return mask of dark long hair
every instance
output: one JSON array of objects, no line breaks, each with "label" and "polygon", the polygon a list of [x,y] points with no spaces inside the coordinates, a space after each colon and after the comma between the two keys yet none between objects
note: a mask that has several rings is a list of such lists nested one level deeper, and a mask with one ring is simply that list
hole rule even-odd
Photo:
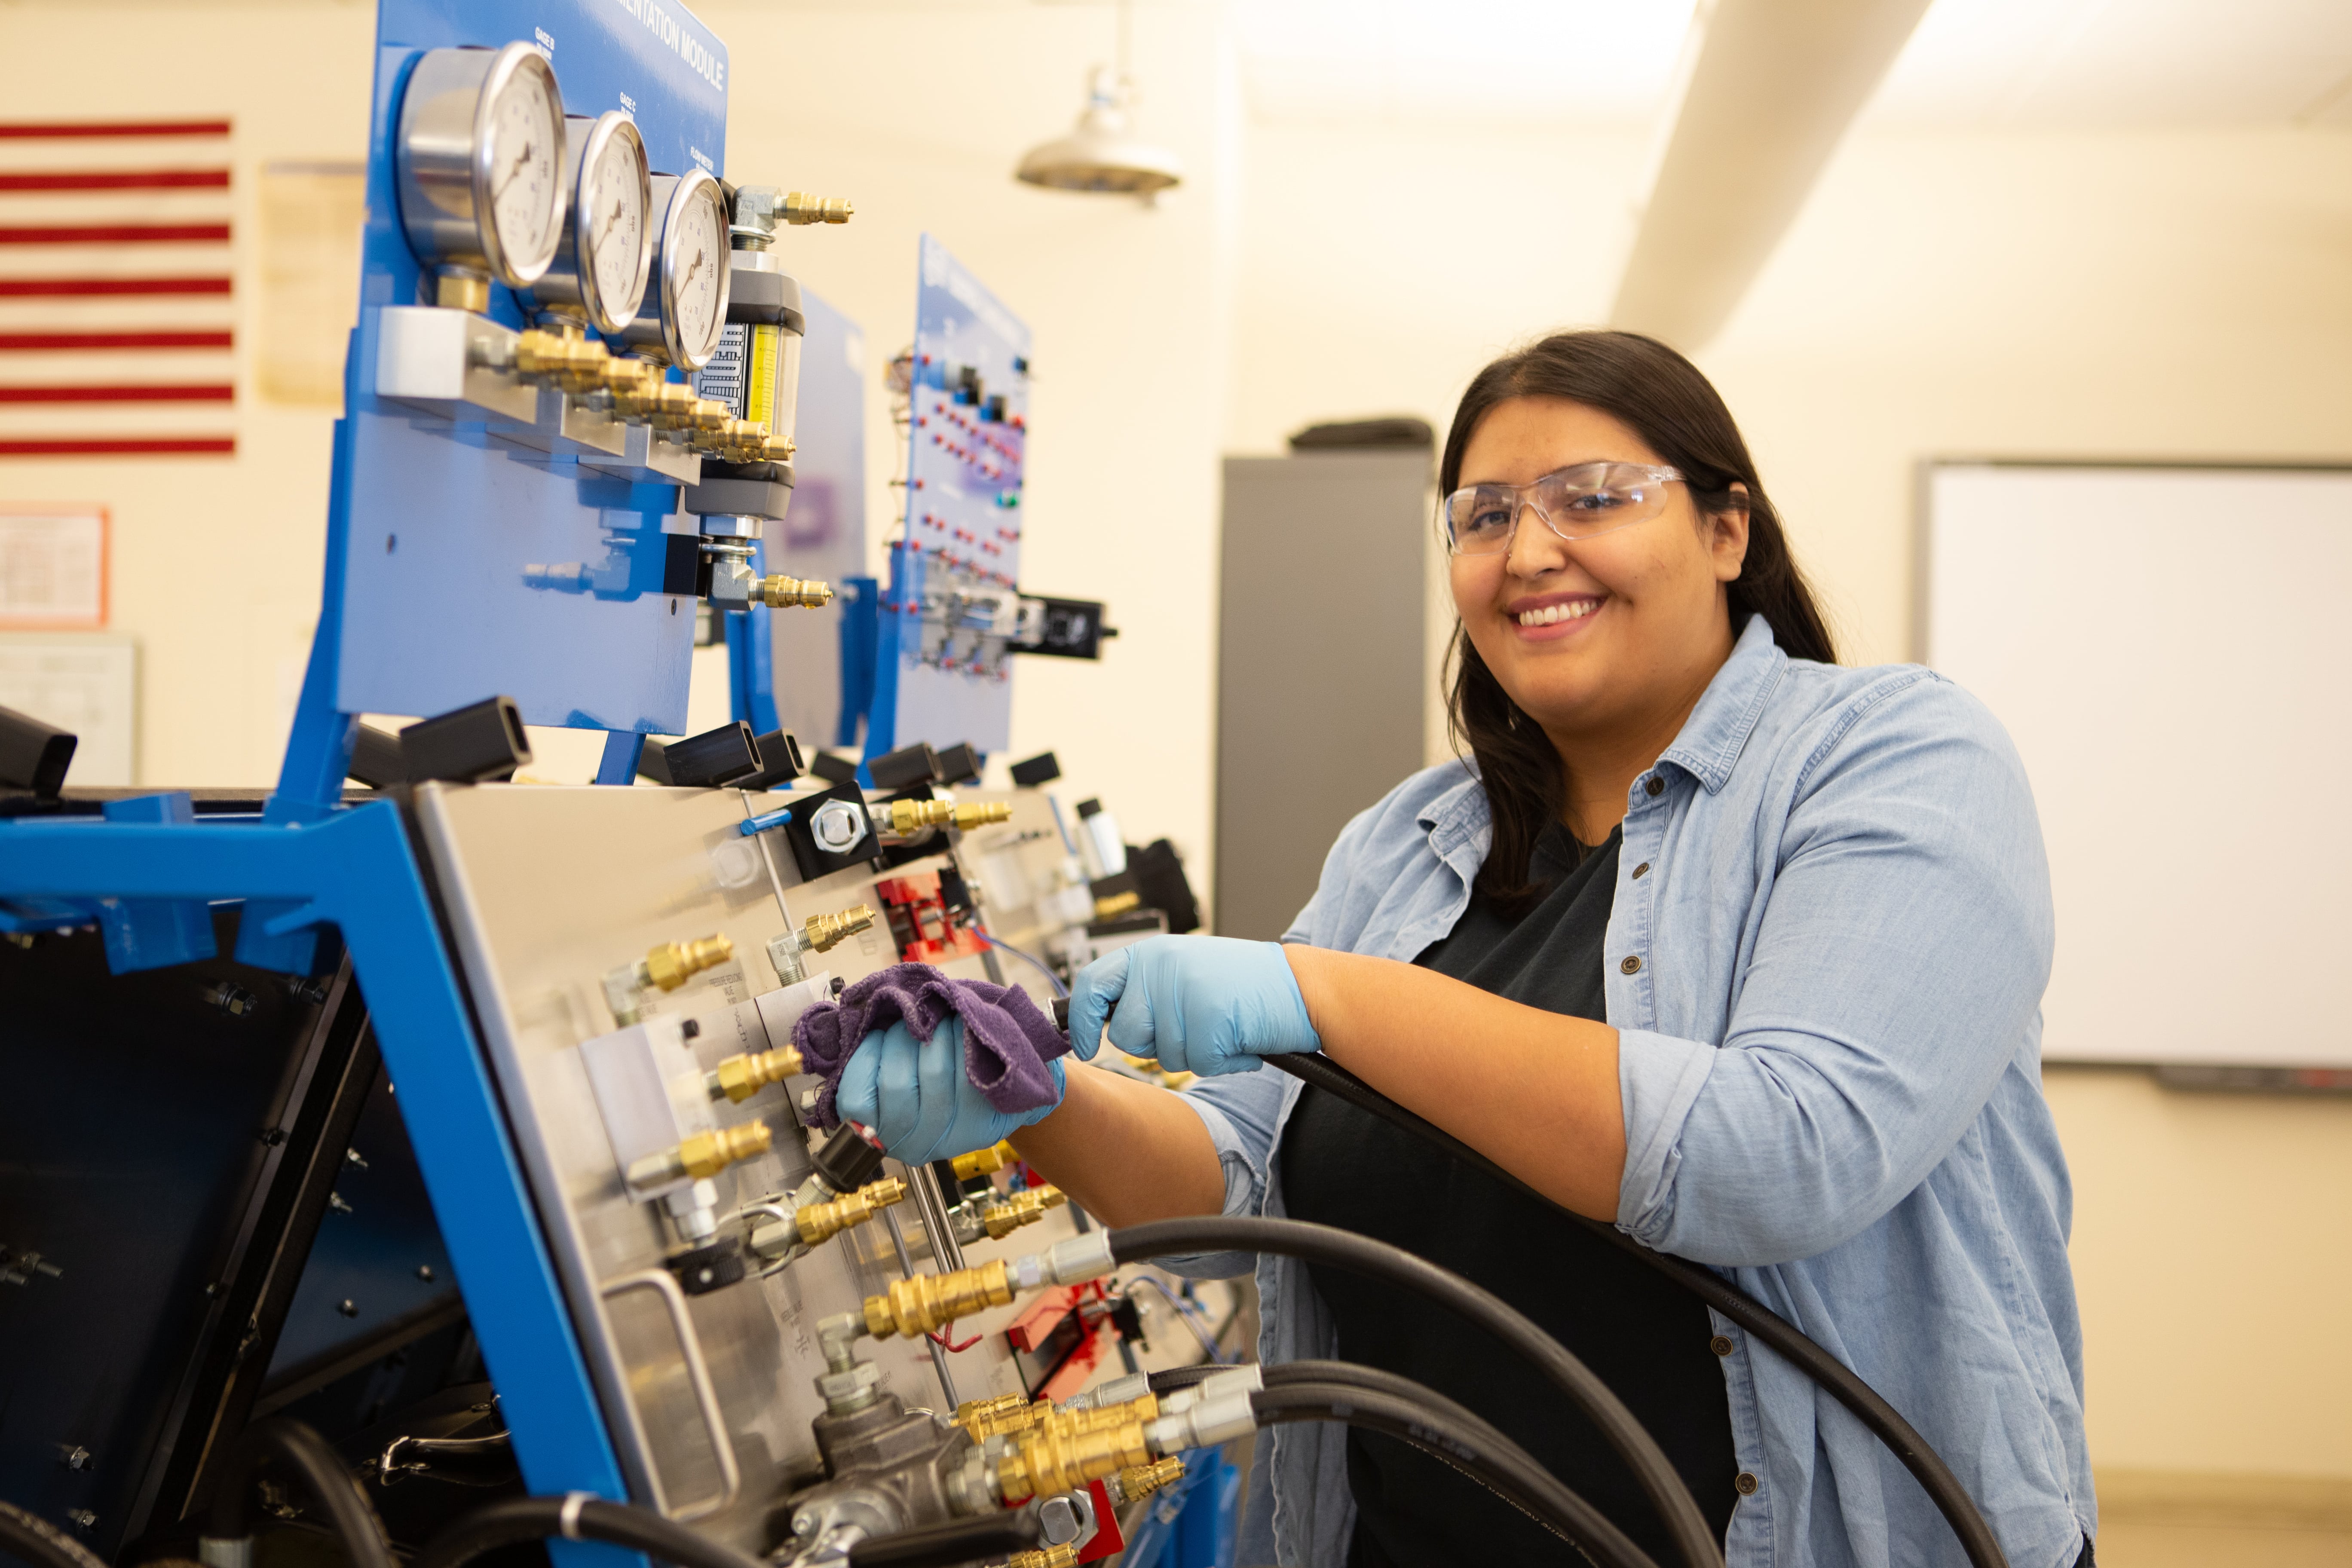
[{"label": "dark long hair", "polygon": [[[1684,473],[1693,502],[1704,513],[1734,508],[1733,482],[1746,486],[1750,538],[1740,576],[1727,585],[1731,628],[1736,638],[1752,615],[1762,615],[1779,647],[1793,657],[1833,664],[1833,642],[1730,412],[1703,373],[1679,353],[1652,338],[1621,331],[1559,332],[1496,361],[1472,380],[1456,410],[1441,461],[1440,494],[1457,488],[1465,449],[1482,418],[1498,404],[1518,396],[1550,396],[1574,401],[1609,415],[1633,430],[1663,461]],[[1467,746],[1478,767],[1493,820],[1492,845],[1476,879],[1477,889],[1507,911],[1523,911],[1546,890],[1530,880],[1530,858],[1538,839],[1562,807],[1565,782],[1559,755],[1541,727],[1510,699],[1458,623],[1450,647],[1449,728],[1457,747]]]}]

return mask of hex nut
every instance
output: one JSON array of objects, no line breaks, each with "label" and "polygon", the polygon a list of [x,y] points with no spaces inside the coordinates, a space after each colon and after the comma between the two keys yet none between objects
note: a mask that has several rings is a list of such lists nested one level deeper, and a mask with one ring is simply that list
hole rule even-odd
[{"label": "hex nut", "polygon": [[845,853],[867,836],[868,828],[865,812],[847,801],[836,799],[824,804],[811,817],[810,831],[816,844],[830,854]]}]

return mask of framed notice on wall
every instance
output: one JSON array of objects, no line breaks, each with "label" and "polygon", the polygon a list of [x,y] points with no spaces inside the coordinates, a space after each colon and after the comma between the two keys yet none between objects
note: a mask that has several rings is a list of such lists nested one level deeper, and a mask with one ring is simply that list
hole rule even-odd
[{"label": "framed notice on wall", "polygon": [[106,625],[108,610],[109,514],[101,506],[69,503],[48,505],[18,503],[0,506],[0,630],[97,629]]}]

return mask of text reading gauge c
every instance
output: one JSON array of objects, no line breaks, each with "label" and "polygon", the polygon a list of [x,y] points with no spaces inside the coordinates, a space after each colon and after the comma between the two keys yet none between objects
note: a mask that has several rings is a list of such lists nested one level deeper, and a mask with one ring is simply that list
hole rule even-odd
[{"label": "text reading gauge c", "polygon": [[492,279],[520,290],[544,275],[557,250],[565,203],[560,178],[564,140],[561,93],[551,68],[535,47],[519,41],[499,49],[446,48],[425,51],[413,70],[404,97],[394,163],[403,226],[418,258],[442,274]]},{"label": "text reading gauge c", "polygon": [[690,372],[703,368],[716,350],[724,327],[730,272],[728,234],[730,216],[724,190],[709,174],[698,169],[680,176],[656,175],[653,182],[654,206],[659,215],[651,274],[636,319],[623,335],[631,347]]},{"label": "text reading gauge c", "polygon": [[551,267],[531,290],[531,304],[546,324],[583,325],[604,334],[619,334],[635,317],[646,288],[652,256],[648,219],[652,200],[652,184],[642,138],[629,116],[614,110],[594,119],[575,115],[565,120],[566,140],[562,183],[566,197],[559,247]]}]

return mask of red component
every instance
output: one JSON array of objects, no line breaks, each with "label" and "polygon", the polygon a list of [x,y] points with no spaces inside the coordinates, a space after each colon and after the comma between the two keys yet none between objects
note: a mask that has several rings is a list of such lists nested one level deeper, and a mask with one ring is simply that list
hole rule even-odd
[{"label": "red component", "polygon": [[18,121],[0,123],[0,139],[78,139],[160,136],[228,135],[232,125],[226,120],[195,121],[83,121],[37,122]]},{"label": "red component", "polygon": [[962,922],[970,918],[966,910],[950,910],[945,904],[938,871],[929,871],[880,879],[875,885],[903,962],[933,963],[949,958],[982,952],[986,943]]},{"label": "red component", "polygon": [[1088,1483],[1087,1489],[1093,1501],[1097,1530],[1081,1547],[1077,1562],[1083,1563],[1110,1556],[1124,1550],[1127,1543],[1120,1530],[1116,1509],[1110,1504],[1105,1482],[1098,1479]]}]

